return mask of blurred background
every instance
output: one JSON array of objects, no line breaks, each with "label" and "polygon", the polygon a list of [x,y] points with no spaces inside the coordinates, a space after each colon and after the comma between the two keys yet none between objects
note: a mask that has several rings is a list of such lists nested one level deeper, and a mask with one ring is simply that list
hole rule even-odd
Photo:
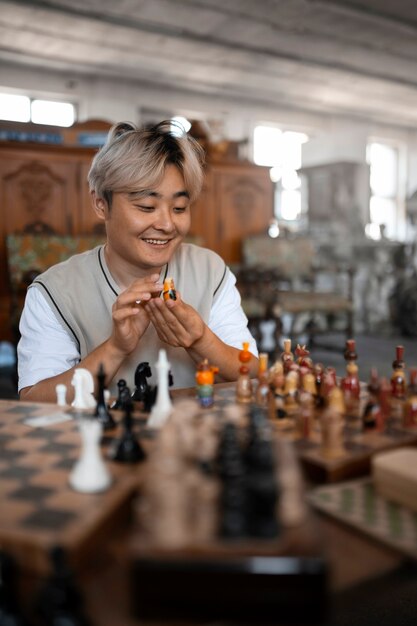
[{"label": "blurred background", "polygon": [[15,393],[14,368],[19,316],[27,284],[41,269],[103,237],[90,206],[86,177],[92,157],[114,122],[128,119],[139,125],[176,118],[206,149],[206,177],[203,193],[194,206],[190,240],[219,252],[237,276],[242,302],[260,346],[275,358],[286,335],[311,346],[314,357],[343,369],[343,348],[346,337],[355,336],[364,374],[373,363],[388,373],[397,343],[405,343],[407,364],[417,363],[415,340],[417,332],[416,222],[417,210],[417,5],[410,0],[263,0],[196,0],[126,0],[116,3],[103,0],[0,1],[0,369],[3,374],[2,398]]}]

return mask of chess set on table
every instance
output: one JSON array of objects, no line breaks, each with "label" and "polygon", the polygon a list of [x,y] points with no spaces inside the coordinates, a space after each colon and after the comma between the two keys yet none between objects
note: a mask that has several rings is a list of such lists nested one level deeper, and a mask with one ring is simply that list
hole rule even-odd
[{"label": "chess set on table", "polygon": [[[331,369],[313,366],[304,347],[292,354],[287,342],[281,360],[268,369],[262,358],[258,381],[248,379],[247,355],[242,356],[238,383],[213,385],[215,369],[205,362],[198,368],[196,389],[168,392],[168,363],[161,359],[158,390],[151,389],[141,375],[148,370],[142,366],[132,395],[125,383],[119,385],[119,395],[110,409],[105,400],[103,371],[98,374],[98,395],[94,408],[0,401],[0,492],[1,496],[0,539],[2,550],[16,560],[16,564],[42,574],[51,570],[53,549],[64,549],[73,567],[81,567],[84,559],[134,507],[136,521],[131,532],[131,572],[139,616],[153,613],[163,592],[167,611],[197,610],[197,605],[214,608],[213,593],[219,599],[218,608],[231,615],[239,605],[246,615],[273,612],[295,609],[300,588],[313,591],[306,601],[310,621],[322,614],[325,596],[326,566],[305,501],[298,461],[328,483],[364,470],[375,451],[417,442],[414,388],[406,399],[405,364],[397,357],[389,394],[383,380],[378,385],[374,375],[366,390],[359,382],[353,341],[347,347],[347,376],[338,382]],[[89,393],[89,383],[78,382],[75,404]],[[195,588],[195,605],[180,591],[183,586]],[[224,587],[232,584],[244,594],[224,596]],[[164,592],[154,588],[156,579],[165,581]],[[98,442],[97,422],[106,430]]]}]

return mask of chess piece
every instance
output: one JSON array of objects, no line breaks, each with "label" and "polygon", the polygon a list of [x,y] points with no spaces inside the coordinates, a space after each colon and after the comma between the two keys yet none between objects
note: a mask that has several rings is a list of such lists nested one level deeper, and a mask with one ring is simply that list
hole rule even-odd
[{"label": "chess piece", "polygon": [[297,371],[289,371],[286,376],[285,380],[284,395],[284,410],[287,416],[291,417],[297,412],[299,407],[298,400],[298,389],[299,375]]},{"label": "chess piece", "polygon": [[344,421],[343,416],[345,408],[343,394],[342,390],[335,386],[330,393],[328,399],[328,406],[321,418],[322,444],[321,453],[328,458],[337,458],[345,454],[344,435]]},{"label": "chess piece", "polygon": [[96,407],[96,402],[93,396],[94,390],[94,382],[93,377],[89,370],[82,368],[75,369],[71,383],[75,390],[75,396],[71,406],[80,410],[91,409]]},{"label": "chess piece", "polygon": [[55,626],[91,626],[91,622],[86,616],[84,612],[84,602],[80,591],[75,584],[74,577],[68,565],[66,554],[63,548],[59,547],[52,548],[50,557],[52,562],[52,573],[46,581],[40,591],[36,604],[36,612],[44,624],[49,624]]},{"label": "chess piece", "polygon": [[341,388],[344,394],[344,398],[345,400],[347,413],[352,416],[357,416],[359,409],[360,383],[358,373],[358,366],[353,360],[347,362],[346,369],[346,376],[341,381]]},{"label": "chess piece", "polygon": [[97,493],[105,490],[111,485],[111,476],[102,458],[99,444],[102,434],[102,426],[99,421],[93,418],[81,418],[79,421],[79,428],[82,440],[82,448],[80,458],[76,463],[70,475],[69,480],[71,487],[75,490],[84,493]]},{"label": "chess piece", "polygon": [[268,407],[271,393],[269,383],[268,360],[268,353],[259,353],[259,361],[258,380],[255,395],[255,400],[258,405],[264,407]]},{"label": "chess piece", "polygon": [[397,347],[396,345],[396,357],[393,362],[392,365],[393,370],[395,370],[400,369],[405,370],[404,352],[404,348],[402,345],[398,345]]},{"label": "chess piece", "polygon": [[175,300],[177,299],[175,287],[173,278],[172,277],[168,277],[164,280],[163,291],[163,299],[166,301],[170,299]]},{"label": "chess piece", "polygon": [[155,366],[157,371],[158,384],[155,403],[152,408],[149,420],[148,421],[148,426],[152,428],[160,428],[165,424],[172,410],[172,403],[169,394],[169,372],[170,364],[167,358],[166,351],[162,348],[159,352],[159,356],[158,361]]},{"label": "chess piece", "polygon": [[306,439],[310,437],[314,429],[315,423],[315,402],[316,390],[315,375],[308,371],[302,378],[302,387],[299,393],[299,401],[300,409],[297,422],[298,426],[298,430],[301,436]]},{"label": "chess piece", "polygon": [[147,379],[152,376],[152,372],[150,367],[149,362],[140,362],[136,368],[134,376],[135,388],[132,394],[132,400],[145,403],[148,397],[151,387],[148,382]]},{"label": "chess piece", "polygon": [[358,361],[357,360],[356,345],[356,341],[353,339],[350,339],[346,340],[346,347],[344,353],[344,357],[346,361],[347,364]]},{"label": "chess piece", "polygon": [[322,380],[320,387],[321,395],[325,403],[326,402],[331,392],[337,385],[336,371],[334,367],[329,366],[324,369]]},{"label": "chess piece", "polygon": [[127,385],[126,381],[124,379],[120,379],[117,383],[118,392],[118,396],[111,406],[110,409],[115,410],[121,410],[123,407],[123,402],[124,402]]},{"label": "chess piece", "polygon": [[305,345],[301,346],[298,343],[294,352],[297,358],[296,363],[301,367],[308,368],[306,369],[313,370],[313,364],[312,360],[309,355],[311,353],[307,350]]},{"label": "chess piece", "polygon": [[376,429],[380,432],[383,428],[383,422],[384,424],[383,416],[379,400],[379,392],[380,388],[378,374],[376,369],[372,367],[371,372],[370,379],[367,386],[368,395],[368,399],[365,406],[362,418],[363,427],[365,430],[370,429]]},{"label": "chess piece", "polygon": [[110,457],[115,461],[126,463],[135,463],[144,460],[146,456],[141,446],[133,433],[133,422],[132,417],[133,403],[130,397],[130,390],[124,403],[123,433],[121,437],[115,441],[110,452]]},{"label": "chess piece", "polygon": [[55,388],[57,399],[57,405],[60,406],[67,406],[66,396],[67,390],[67,386],[63,384],[57,384]]},{"label": "chess piece", "polygon": [[379,387],[378,398],[379,403],[381,410],[381,414],[382,424],[385,425],[389,419],[391,415],[391,384],[389,380],[384,376],[380,381]]},{"label": "chess piece", "polygon": [[397,357],[393,364],[397,363],[397,367],[394,370],[391,377],[391,408],[390,412],[393,419],[402,422],[405,408],[405,403],[407,390],[406,375],[405,369],[401,365],[402,360],[398,356],[402,352],[398,349],[403,347],[401,346],[397,347]]},{"label": "chess piece", "polygon": [[115,428],[116,424],[114,420],[107,407],[105,396],[105,374],[104,369],[102,364],[100,364],[99,369],[97,376],[98,385],[97,400],[95,415],[100,423],[102,424],[104,430],[109,430]]},{"label": "chess piece", "polygon": [[249,342],[243,342],[243,349],[239,353],[238,358],[242,365],[240,367],[236,387],[236,401],[240,403],[248,403],[252,401],[253,393],[252,383],[249,374],[249,368],[245,364],[249,362],[252,357],[249,351]]},{"label": "chess piece", "polygon": [[221,479],[220,528],[220,535],[225,538],[240,538],[246,534],[246,504],[245,471],[242,454],[239,443],[235,424],[228,422],[224,426],[220,442],[217,461],[219,473]]},{"label": "chess piece", "polygon": [[247,461],[246,470],[246,495],[247,529],[250,536],[262,538],[272,538],[278,534],[278,526],[276,514],[276,509],[278,490],[275,474],[275,464],[271,440],[266,436],[267,430],[263,428],[259,437],[252,442],[250,454],[246,456]]},{"label": "chess piece", "polygon": [[236,401],[239,403],[251,403],[253,396],[253,392],[252,383],[249,374],[249,368],[243,364],[239,369],[239,374],[236,385]]},{"label": "chess piece", "polygon": [[289,372],[291,365],[294,361],[294,356],[292,352],[291,351],[291,339],[285,339],[283,343],[284,343],[284,350],[281,354],[281,359],[283,364],[284,370],[284,374],[287,374]]},{"label": "chess piece", "polygon": [[204,359],[202,363],[199,364],[196,374],[196,378],[197,396],[201,407],[209,407],[213,405],[214,397],[214,379],[215,375],[219,370],[218,366],[209,366],[208,359]]}]

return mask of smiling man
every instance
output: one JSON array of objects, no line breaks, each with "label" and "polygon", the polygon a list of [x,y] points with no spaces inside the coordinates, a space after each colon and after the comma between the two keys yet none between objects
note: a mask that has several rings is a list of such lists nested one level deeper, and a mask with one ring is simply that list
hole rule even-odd
[{"label": "smiling man", "polygon": [[[243,341],[249,341],[252,353],[257,356],[256,345],[247,328],[247,319],[242,311],[234,277],[221,258],[212,251],[183,242],[190,228],[191,205],[201,190],[203,179],[201,147],[185,133],[179,136],[173,135],[171,122],[162,122],[154,127],[140,130],[130,123],[121,123],[111,129],[107,142],[94,158],[88,177],[94,210],[106,227],[107,243],[54,266],[35,279],[28,291],[20,325],[21,337],[18,348],[19,388],[21,400],[56,401],[55,386],[60,383],[67,385],[70,401],[73,370],[78,366],[86,368],[95,376],[102,362],[107,375],[107,384],[115,394],[117,381],[122,377],[132,386],[136,365],[142,361],[156,362],[161,347],[167,351],[176,388],[194,386],[196,365],[205,357],[218,366],[222,380],[235,380],[238,375],[238,354]],[[161,296],[164,278],[173,277],[178,299],[165,301]],[[257,370],[257,358],[251,364],[253,375]]]}]

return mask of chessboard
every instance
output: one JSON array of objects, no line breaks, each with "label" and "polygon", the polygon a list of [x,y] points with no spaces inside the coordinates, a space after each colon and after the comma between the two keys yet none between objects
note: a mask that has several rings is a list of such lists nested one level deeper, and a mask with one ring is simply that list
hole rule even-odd
[{"label": "chessboard", "polygon": [[[384,432],[379,433],[373,430],[364,430],[360,418],[347,416],[344,430],[345,440],[345,452],[336,458],[326,458],[321,452],[320,438],[314,432],[307,438],[301,436],[294,426],[294,422],[276,419],[273,423],[274,431],[278,438],[293,442],[298,457],[305,471],[306,477],[313,482],[322,483],[333,483],[369,474],[372,455],[376,453],[405,446],[417,444],[417,427],[404,427],[398,418],[388,419]],[[220,407],[236,400],[236,385],[227,383],[216,386],[214,407]],[[365,404],[367,399],[367,393],[363,386],[360,403],[362,408]]]},{"label": "chessboard", "polygon": [[394,548],[412,559],[417,560],[417,512],[383,497],[376,489],[371,478],[364,478],[352,481],[347,481],[341,484],[322,486],[312,490],[308,495],[309,502],[320,511],[335,518],[348,525]]},{"label": "chessboard", "polygon": [[275,619],[278,614],[283,621],[296,619],[300,623],[318,622],[322,618],[326,600],[327,569],[322,543],[304,497],[304,483],[293,445],[275,437],[268,416],[261,408],[251,404],[237,404],[231,395],[235,385],[217,386],[213,405],[203,409],[195,399],[176,397],[172,413],[156,440],[146,465],[143,487],[135,508],[134,524],[128,549],[131,566],[132,601],[137,619],[196,619],[200,616],[214,620],[231,619],[259,623]]},{"label": "chessboard", "polygon": [[[140,483],[140,468],[109,462],[112,484],[106,492],[94,494],[79,493],[71,489],[68,480],[70,472],[80,454],[81,440],[76,418],[73,413],[54,404],[43,404],[2,400],[0,404],[0,544],[3,550],[15,559],[17,564],[39,573],[50,569],[49,554],[54,547],[66,549],[74,565],[83,560],[91,549],[115,526],[128,516],[131,500]],[[105,456],[111,437],[105,436],[103,443],[103,455]]]}]

